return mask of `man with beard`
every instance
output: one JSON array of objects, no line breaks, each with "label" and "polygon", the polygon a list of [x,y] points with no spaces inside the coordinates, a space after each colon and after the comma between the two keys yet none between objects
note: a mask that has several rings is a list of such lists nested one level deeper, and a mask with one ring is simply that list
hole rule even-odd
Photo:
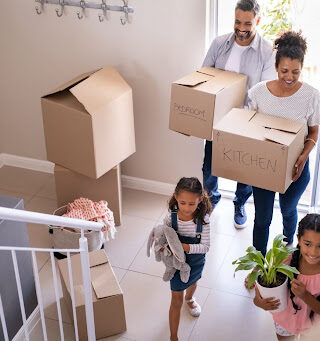
[{"label": "man with beard", "polygon": [[[203,65],[244,74],[248,76],[247,85],[247,91],[257,83],[264,80],[271,80],[277,78],[277,76],[274,65],[275,59],[271,43],[267,41],[257,32],[256,28],[259,23],[260,19],[259,13],[260,7],[256,0],[239,0],[236,5],[235,10],[234,32],[232,33],[217,37],[213,42],[204,60]],[[212,141],[206,141],[205,148],[203,165],[202,169],[204,186],[211,198],[213,208],[217,205],[222,195],[218,192],[218,178],[211,173],[212,151]],[[238,182],[234,200],[234,224],[236,228],[245,228],[247,219],[244,205],[252,193],[252,187]],[[246,106],[248,103],[248,98],[246,93],[245,102]]]}]

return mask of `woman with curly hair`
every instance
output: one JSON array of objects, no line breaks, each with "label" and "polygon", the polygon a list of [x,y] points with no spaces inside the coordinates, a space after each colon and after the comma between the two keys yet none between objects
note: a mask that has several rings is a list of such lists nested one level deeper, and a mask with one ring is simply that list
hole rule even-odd
[{"label": "woman with curly hair", "polygon": [[[267,115],[271,115],[304,123],[306,126],[305,145],[295,164],[293,181],[284,194],[279,194],[280,207],[283,220],[283,233],[286,237],[285,241],[290,245],[293,241],[297,223],[297,205],[310,180],[309,165],[309,154],[316,144],[318,136],[318,126],[320,122],[320,96],[319,91],[306,83],[299,80],[307,47],[306,41],[301,34],[293,31],[287,31],[275,40],[274,47],[276,51],[275,67],[278,74],[278,79],[259,83],[249,90],[249,108]],[[269,228],[272,220],[275,192],[253,187],[255,214],[253,234],[253,245],[265,255],[269,234]]]}]

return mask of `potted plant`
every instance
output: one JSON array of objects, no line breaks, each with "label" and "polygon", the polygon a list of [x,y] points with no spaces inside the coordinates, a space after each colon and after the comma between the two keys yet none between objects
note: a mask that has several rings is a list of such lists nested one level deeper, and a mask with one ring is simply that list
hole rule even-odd
[{"label": "potted plant", "polygon": [[251,246],[246,249],[246,255],[236,260],[231,264],[238,265],[234,272],[241,270],[252,270],[248,277],[247,287],[251,288],[255,281],[262,298],[273,297],[280,300],[280,304],[276,312],[281,311],[285,309],[287,304],[287,286],[288,276],[292,281],[293,277],[293,274],[299,274],[299,271],[294,267],[284,264],[285,259],[296,250],[296,248],[290,247],[286,247],[286,244],[283,242],[284,236],[280,234],[274,238],[272,248],[267,253],[265,258],[260,251],[257,251],[255,247]]}]

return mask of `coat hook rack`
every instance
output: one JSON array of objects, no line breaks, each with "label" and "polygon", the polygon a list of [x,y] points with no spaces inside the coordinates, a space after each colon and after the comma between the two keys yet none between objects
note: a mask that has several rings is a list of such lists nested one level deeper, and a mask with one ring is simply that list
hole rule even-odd
[{"label": "coat hook rack", "polygon": [[123,4],[122,6],[111,5],[107,5],[106,0],[100,0],[100,2],[91,2],[83,0],[35,0],[35,2],[40,4],[40,6],[36,6],[36,13],[40,15],[43,13],[44,5],[51,4],[60,6],[60,8],[56,8],[56,13],[58,17],[62,17],[64,13],[65,6],[77,7],[82,10],[77,12],[77,17],[82,20],[85,16],[85,8],[97,9],[102,10],[102,14],[97,15],[100,22],[103,22],[107,15],[107,11],[123,12],[124,15],[120,17],[121,24],[124,25],[130,22],[129,18],[129,14],[134,13],[134,9],[128,6],[129,0],[122,0]]}]

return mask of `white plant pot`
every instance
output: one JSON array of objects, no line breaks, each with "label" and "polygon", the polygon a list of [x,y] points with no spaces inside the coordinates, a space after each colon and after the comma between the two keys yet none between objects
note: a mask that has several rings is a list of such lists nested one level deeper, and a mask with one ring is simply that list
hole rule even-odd
[{"label": "white plant pot", "polygon": [[288,276],[284,283],[277,287],[270,288],[262,286],[256,281],[257,286],[259,291],[262,298],[266,298],[273,297],[280,300],[280,304],[277,310],[272,310],[272,312],[279,312],[283,310],[287,307],[288,289],[287,284],[288,280]]}]

